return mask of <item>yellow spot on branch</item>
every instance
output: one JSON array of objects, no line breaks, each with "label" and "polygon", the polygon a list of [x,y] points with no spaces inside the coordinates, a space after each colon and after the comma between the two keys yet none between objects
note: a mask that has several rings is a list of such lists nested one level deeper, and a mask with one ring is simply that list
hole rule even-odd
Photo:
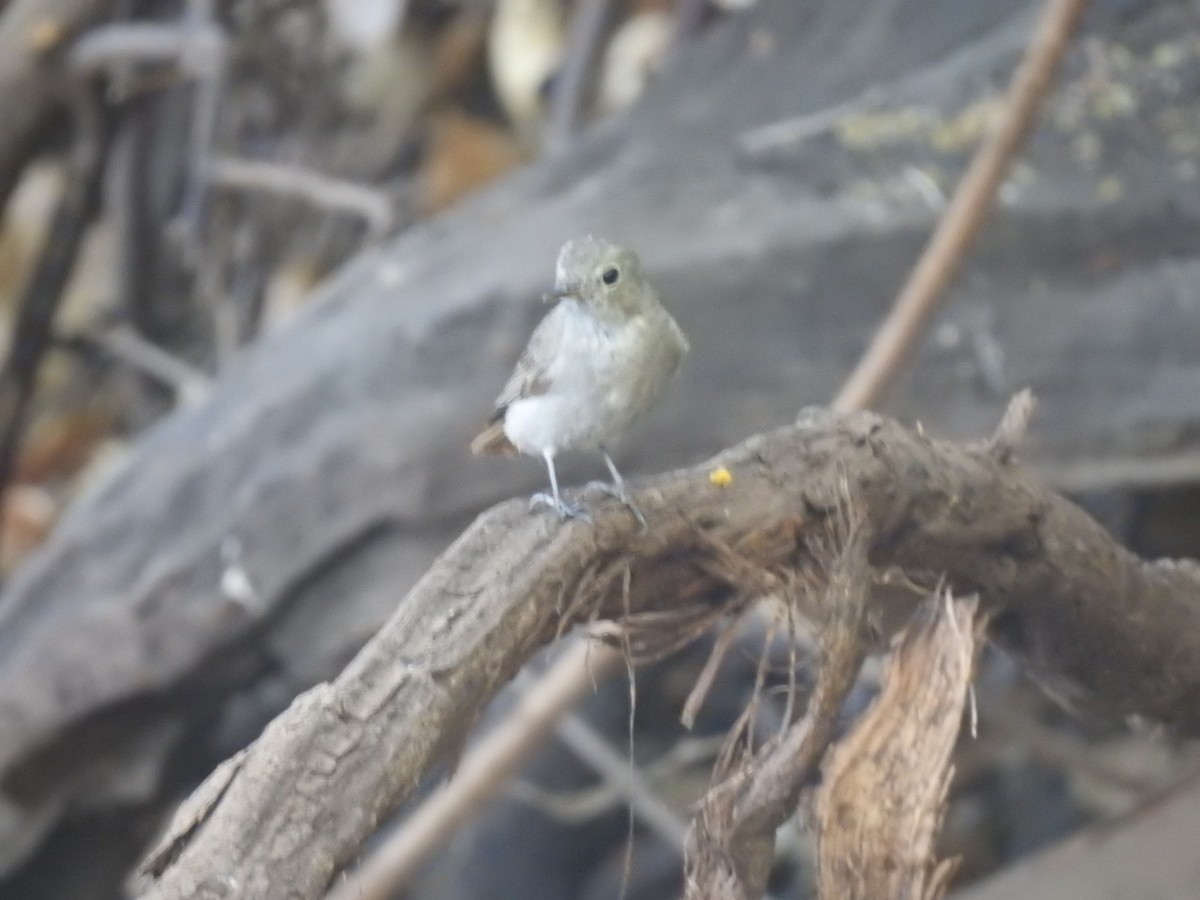
[{"label": "yellow spot on branch", "polygon": [[732,474],[727,467],[722,466],[713,470],[709,475],[709,479],[712,484],[718,487],[723,488],[731,484],[733,480]]}]

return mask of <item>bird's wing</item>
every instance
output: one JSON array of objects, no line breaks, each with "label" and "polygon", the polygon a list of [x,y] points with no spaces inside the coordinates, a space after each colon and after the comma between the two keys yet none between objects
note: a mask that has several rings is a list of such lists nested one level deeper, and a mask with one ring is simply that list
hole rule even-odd
[{"label": "bird's wing", "polygon": [[677,353],[676,367],[690,351],[690,343],[682,329],[674,318],[668,312],[667,319]]},{"label": "bird's wing", "polygon": [[550,387],[548,370],[559,351],[563,335],[565,310],[560,303],[539,324],[531,336],[527,346],[519,358],[513,372],[498,398],[489,423],[502,420],[508,407],[518,400],[546,393]]}]

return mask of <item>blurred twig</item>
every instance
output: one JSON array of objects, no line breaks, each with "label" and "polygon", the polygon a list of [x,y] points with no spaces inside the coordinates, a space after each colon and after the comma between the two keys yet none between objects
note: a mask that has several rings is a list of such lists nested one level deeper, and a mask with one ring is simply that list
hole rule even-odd
[{"label": "blurred twig", "polygon": [[227,64],[227,43],[224,32],[215,18],[213,0],[188,0],[181,22],[185,30],[196,35],[192,52],[198,47],[202,55],[192,60],[195,88],[188,146],[188,162],[179,214],[173,225],[174,236],[182,243],[185,258],[196,270],[200,268],[207,249],[201,239],[209,186],[207,176],[209,160],[213,152],[219,105],[222,100]]},{"label": "blurred twig", "polygon": [[[632,802],[627,770],[620,779],[601,782],[593,786],[566,792],[547,789],[518,780],[507,790],[510,796],[534,806],[564,824],[579,824],[595,818],[620,806]],[[703,763],[710,766],[727,741],[724,735],[680,739],[665,752],[640,768],[636,781],[647,787],[658,786]],[[557,736],[583,757],[585,752],[571,741],[569,723],[575,720],[589,728],[589,740],[597,733],[578,714],[568,713],[561,724]],[[682,839],[677,843],[674,835],[685,836],[686,826],[671,810],[671,825],[658,833],[666,842],[682,849]],[[623,767],[627,769],[628,761],[617,756]],[[604,741],[610,752],[615,753],[608,741]],[[642,816],[642,820],[650,824],[650,816]],[[663,803],[656,798],[650,798],[656,803]]]},{"label": "blurred twig", "polygon": [[878,86],[872,86],[852,100],[802,115],[754,128],[739,135],[738,140],[739,149],[752,158],[765,155],[783,146],[794,145],[831,131],[847,116],[870,108],[882,99],[882,93]]},{"label": "blurred twig", "polygon": [[33,393],[40,364],[51,342],[53,323],[78,250],[97,210],[103,171],[111,133],[91,88],[77,83],[71,88],[70,98],[74,124],[74,137],[66,183],[44,240],[41,254],[20,300],[11,345],[0,376],[0,520],[3,516],[4,494],[9,484],[29,404]]},{"label": "blurred twig", "polygon": [[209,163],[208,174],[211,182],[222,187],[258,190],[300,198],[315,206],[331,212],[347,213],[363,218],[372,234],[377,236],[388,231],[394,222],[394,211],[386,195],[379,187],[333,178],[304,167],[268,161],[218,157]]},{"label": "blurred twig", "polygon": [[465,755],[454,777],[434,793],[409,818],[364,864],[330,893],[329,900],[386,900],[413,875],[414,870],[436,849],[487,799],[493,796],[587,690],[623,662],[620,650],[581,640],[566,651],[522,697],[513,712]]},{"label": "blurred twig", "polygon": [[1070,36],[1088,0],[1048,0],[992,129],[975,154],[937,228],[872,342],[834,401],[834,407],[846,411],[874,406],[911,356],[926,323],[947,290],[987,216],[1006,171],[1032,125],[1041,102],[1066,51]]},{"label": "blurred twig", "polygon": [[91,344],[99,347],[108,354],[137,371],[165,385],[175,393],[177,401],[184,404],[199,402],[207,397],[211,386],[211,379],[204,372],[142,337],[135,329],[127,326],[121,326],[92,335],[83,335],[75,338],[75,343]]},{"label": "blurred twig", "polygon": [[583,719],[575,713],[568,713],[558,725],[557,735],[615,791],[627,800],[635,815],[667,844],[682,851],[687,826],[665,802],[654,793],[646,779],[634,766],[633,762],[619,753]]},{"label": "blurred twig", "polygon": [[90,75],[122,69],[132,63],[171,63],[187,74],[195,74],[210,63],[204,58],[221,44],[220,31],[197,30],[187,19],[174,22],[117,22],[90,29],[73,44],[66,55],[67,67],[79,75]]},{"label": "blurred twig", "polygon": [[572,18],[567,38],[562,67],[554,84],[545,133],[545,150],[550,153],[559,153],[568,147],[577,129],[588,91],[589,78],[593,72],[602,40],[606,31],[610,15],[611,0],[579,0]]}]

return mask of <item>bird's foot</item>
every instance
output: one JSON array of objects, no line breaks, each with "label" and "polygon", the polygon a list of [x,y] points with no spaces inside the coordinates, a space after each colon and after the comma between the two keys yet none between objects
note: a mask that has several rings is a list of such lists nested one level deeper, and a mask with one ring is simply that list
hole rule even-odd
[{"label": "bird's foot", "polygon": [[530,509],[546,506],[556,511],[561,519],[575,519],[589,523],[593,521],[587,509],[582,503],[569,503],[548,493],[536,493],[530,499]]},{"label": "bird's foot", "polygon": [[592,481],[585,486],[585,492],[594,491],[616,499],[622,503],[634,516],[643,531],[648,529],[647,520],[640,509],[622,486],[601,481]]}]

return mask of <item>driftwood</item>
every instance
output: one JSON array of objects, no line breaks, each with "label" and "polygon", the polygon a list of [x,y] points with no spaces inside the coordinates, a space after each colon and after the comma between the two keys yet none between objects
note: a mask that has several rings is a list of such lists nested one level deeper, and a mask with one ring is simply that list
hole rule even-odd
[{"label": "driftwood", "polygon": [[[845,482],[862,506],[873,566],[898,566],[917,581],[942,579],[957,594],[978,593],[996,617],[995,636],[1036,674],[1078,705],[1115,716],[1138,715],[1200,733],[1200,565],[1142,561],[1130,554],[1073,504],[1033,484],[1010,464],[1007,444],[966,447],[935,441],[872,414],[833,418],[815,412],[796,425],[746,442],[698,468],[667,475],[639,487],[637,497],[651,524],[647,535],[617,506],[599,510],[594,527],[530,514],[523,500],[504,504],[479,517],[410,593],[390,620],[337,679],[306,692],[239,758],[214,776],[200,803],[187,803],[149,865],[144,896],[155,898],[241,896],[318,896],[387,812],[405,797],[439,755],[455,748],[483,705],[567,616],[689,608],[726,602],[743,590],[742,570],[722,565],[714,547],[727,546],[755,570],[787,574],[805,566],[807,534],[836,508]],[[730,488],[715,487],[708,478],[714,466],[725,466],[734,476]]]},{"label": "driftwood", "polygon": [[956,861],[936,859],[936,845],[952,777],[951,758],[958,738],[974,670],[977,597],[954,602],[949,595],[933,595],[891,657],[880,696],[849,735],[834,749],[825,769],[818,803],[819,895],[823,898],[907,897],[934,900],[944,896]]},{"label": "driftwood", "polygon": [[[849,138],[918,109],[951,134],[988,85],[999,87],[1028,37],[1030,4],[981,4],[974,0],[796,3],[768,0],[684,52],[633,113],[442,218],[364,253],[323,289],[317,310],[232,365],[202,407],[181,410],[144,438],[112,478],[80,504],[0,598],[0,870],[11,873],[60,825],[87,810],[145,810],[137,826],[81,825],[73,852],[112,839],[127,857],[175,794],[243,745],[298,691],[334,674],[378,627],[401,595],[482,507],[539,485],[537,465],[472,462],[464,447],[532,326],[557,243],[578,229],[612,233],[637,247],[697,347],[677,392],[621,457],[634,472],[684,464],[792,417],[799,405],[827,398],[865,342],[940,211],[921,174],[958,171],[970,146],[935,147],[928,137],[863,143]],[[1026,446],[1027,459],[1054,485],[1078,488],[1167,481],[1196,475],[1197,334],[1183,285],[1197,277],[1200,218],[1160,123],[1190,122],[1197,74],[1185,64],[1169,80],[1150,75],[1154,47],[1195,34],[1195,19],[1174,4],[1155,4],[1127,31],[1089,33],[1097,47],[1118,43],[1135,57],[1128,87],[1152,111],[1184,110],[1178,118],[1101,121],[1088,114],[1061,126],[1055,101],[999,211],[916,366],[896,385],[889,409],[956,437],[978,435],[993,423],[1010,389],[1029,380],[1045,409]],[[1081,169],[1072,150],[1084,131],[1101,142],[1123,191],[1111,202],[1096,197],[1102,170]],[[10,70],[0,56],[0,97],[27,96],[44,120],[53,97],[21,92],[54,56]],[[1104,79],[1075,53],[1063,73],[1067,98]],[[96,881],[59,851],[46,867]],[[38,4],[16,0],[3,7],[3,26]],[[1129,147],[1125,135],[1140,128],[1163,138]],[[564,481],[591,473],[569,465]]]}]

